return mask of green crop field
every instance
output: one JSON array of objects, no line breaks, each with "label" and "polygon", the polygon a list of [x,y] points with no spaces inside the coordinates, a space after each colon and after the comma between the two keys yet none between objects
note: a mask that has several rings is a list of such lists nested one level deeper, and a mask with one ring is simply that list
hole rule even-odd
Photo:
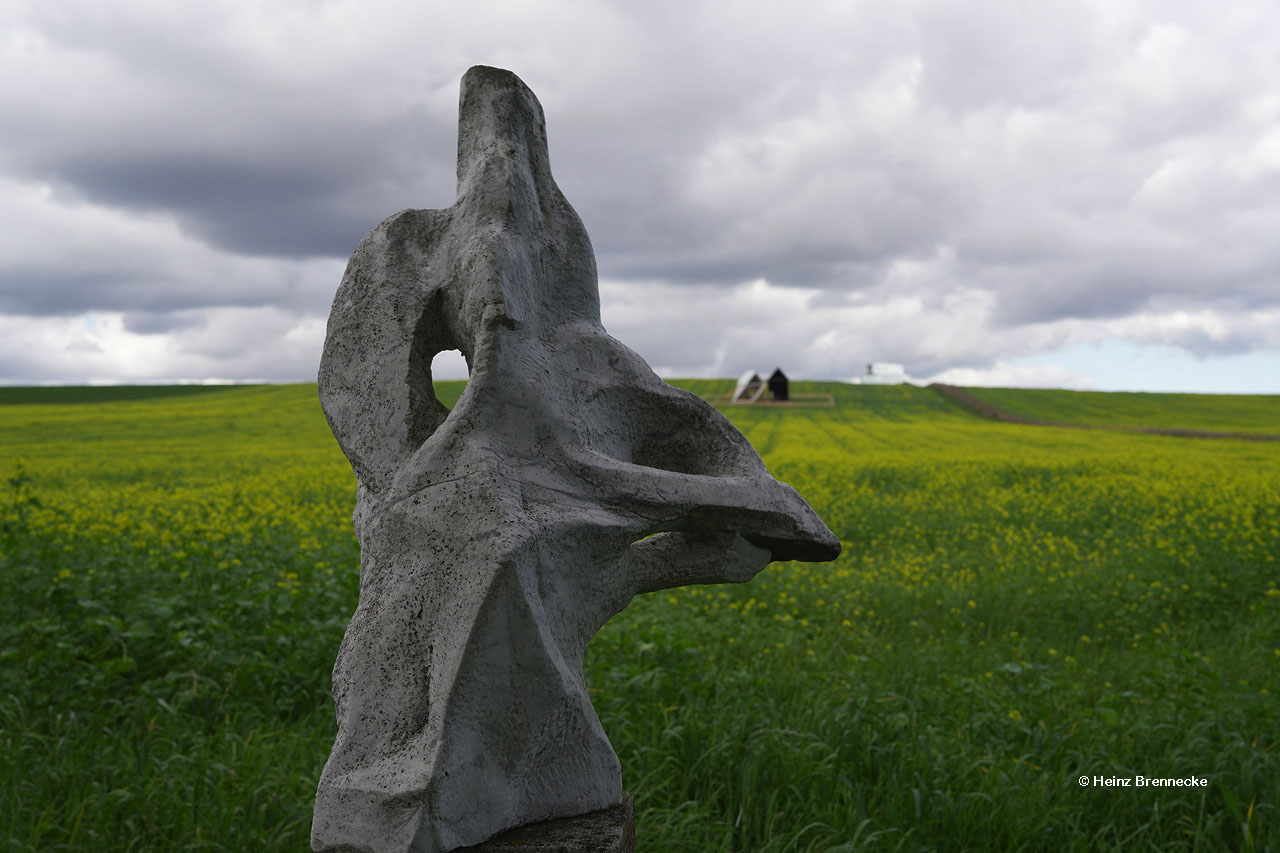
[{"label": "green crop field", "polygon": [[1280,395],[1214,395],[1159,393],[1074,391],[1051,389],[1021,389],[965,388],[966,392],[1006,413],[1029,419],[1064,424],[1148,427],[1247,432],[1280,436]]},{"label": "green crop field", "polygon": [[[994,423],[965,412],[929,389],[797,383],[797,392],[832,392],[835,408],[726,407],[775,474],[805,495],[843,541],[846,553],[834,564],[774,564],[749,585],[682,588],[638,598],[591,642],[586,667],[595,702],[636,800],[641,851],[1070,850],[1280,850],[1280,443],[1192,439]],[[357,593],[358,553],[350,527],[355,480],[323,421],[312,384],[56,403],[54,397],[0,406],[0,544],[0,833],[10,850],[306,850],[314,785],[334,735],[328,674]],[[1217,397],[1176,404],[1174,413],[1207,412],[1204,422],[1156,424],[1256,431],[1274,397],[1233,408]],[[1104,786],[1094,779],[1204,778],[1204,787]],[[685,382],[702,395],[727,391],[729,382]],[[1014,410],[1018,400],[1002,391],[990,401]],[[1117,395],[1116,416],[1141,418]],[[461,383],[441,384],[441,398],[456,399]],[[1026,411],[1039,418],[1039,398],[1028,392]]]}]

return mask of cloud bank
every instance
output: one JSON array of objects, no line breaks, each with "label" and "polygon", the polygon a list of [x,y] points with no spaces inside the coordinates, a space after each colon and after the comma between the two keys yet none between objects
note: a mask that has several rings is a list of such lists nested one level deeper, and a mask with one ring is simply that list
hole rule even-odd
[{"label": "cloud bank", "polygon": [[313,378],[329,302],[353,245],[382,218],[404,207],[446,207],[453,199],[457,82],[470,64],[494,64],[518,72],[544,101],[556,178],[585,221],[598,253],[606,325],[666,375],[728,375],[781,364],[794,376],[850,378],[869,360],[902,361],[916,378],[1084,386],[1098,379],[1023,360],[1103,341],[1167,348],[1202,358],[1280,358],[1280,58],[1273,46],[1280,8],[1265,2],[976,2],[672,4],[313,2],[68,2],[7,4],[0,23],[0,383],[190,379],[303,380]]}]

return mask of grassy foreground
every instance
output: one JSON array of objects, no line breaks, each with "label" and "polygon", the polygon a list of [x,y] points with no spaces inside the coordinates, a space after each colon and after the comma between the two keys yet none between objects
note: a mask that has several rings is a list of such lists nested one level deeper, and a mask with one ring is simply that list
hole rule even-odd
[{"label": "grassy foreground", "polygon": [[[636,799],[642,851],[1065,850],[1278,850],[1280,837],[1280,445],[993,424],[960,411],[927,389],[801,384],[800,390],[833,392],[833,409],[726,408],[776,473],[806,496],[846,545],[836,564],[776,564],[749,585],[687,588],[640,597],[593,640],[586,665],[595,701]],[[314,387],[300,384],[87,404],[0,406],[0,460],[7,468],[0,508],[0,832],[9,850],[306,850],[312,792],[333,735],[327,676],[357,592],[358,553],[349,527],[354,481],[320,414]],[[1205,778],[1206,787],[1109,787],[1093,777]],[[726,383],[688,382],[699,394],[728,389]]]}]

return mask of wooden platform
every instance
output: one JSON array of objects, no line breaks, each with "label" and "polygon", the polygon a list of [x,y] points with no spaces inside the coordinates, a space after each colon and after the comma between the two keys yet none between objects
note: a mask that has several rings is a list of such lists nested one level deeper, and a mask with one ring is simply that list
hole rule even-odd
[{"label": "wooden platform", "polygon": [[828,393],[811,393],[807,394],[793,393],[788,401],[775,401],[771,399],[762,399],[755,401],[732,401],[732,392],[708,396],[706,400],[716,406],[742,406],[784,408],[830,408],[835,406],[835,401],[833,395]]}]

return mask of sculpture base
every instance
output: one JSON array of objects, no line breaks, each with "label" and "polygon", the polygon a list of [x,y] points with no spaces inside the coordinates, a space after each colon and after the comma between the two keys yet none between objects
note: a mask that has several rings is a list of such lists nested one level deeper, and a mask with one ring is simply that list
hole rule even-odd
[{"label": "sculpture base", "polygon": [[556,819],[518,827],[503,833],[479,845],[459,849],[454,853],[635,853],[635,822],[634,801],[625,791],[619,803],[608,808],[572,818]]}]

